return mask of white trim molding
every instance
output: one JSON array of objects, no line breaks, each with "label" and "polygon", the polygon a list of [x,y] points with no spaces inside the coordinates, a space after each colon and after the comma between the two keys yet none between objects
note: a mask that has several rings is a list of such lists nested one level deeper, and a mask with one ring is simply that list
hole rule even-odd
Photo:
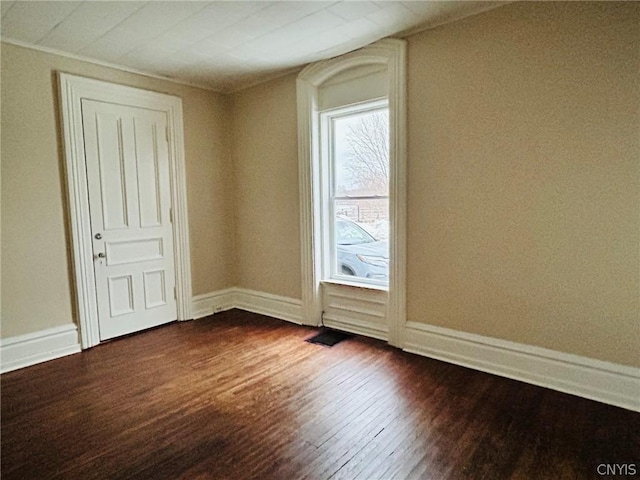
[{"label": "white trim molding", "polygon": [[319,88],[334,76],[347,70],[365,66],[386,66],[389,81],[388,98],[389,105],[390,183],[390,256],[389,297],[387,307],[388,340],[391,345],[402,346],[402,332],[406,319],[405,307],[406,219],[406,41],[395,39],[383,39],[361,49],[339,57],[311,64],[300,73],[297,80],[298,149],[301,217],[302,308],[304,324],[315,326],[320,325],[323,308],[320,284],[322,267],[320,162],[313,160],[319,158]]},{"label": "white trim molding", "polygon": [[331,282],[322,282],[323,302],[324,308],[322,318],[323,326],[388,341],[388,328],[386,320],[388,300],[388,292],[382,289],[378,290],[338,284]]},{"label": "white trim molding", "polygon": [[8,338],[0,340],[0,372],[4,373],[80,352],[81,351],[76,324],[69,324],[28,334]]},{"label": "white trim molding", "polygon": [[71,243],[76,295],[82,348],[90,348],[100,342],[92,246],[92,238],[89,208],[85,153],[82,123],[82,100],[87,99],[128,105],[166,112],[169,132],[169,163],[173,219],[177,312],[178,320],[192,319],[191,306],[191,281],[187,207],[182,101],[178,97],[76,76],[60,72],[61,111],[64,136],[65,164],[69,202],[71,230]]},{"label": "white trim molding", "polygon": [[235,288],[235,308],[288,321],[299,325],[303,324],[302,307],[302,301],[288,297],[281,296],[242,288]]},{"label": "white trim molding", "polygon": [[371,325],[371,322],[362,321],[355,318],[352,315],[346,319],[338,315],[327,313],[323,313],[323,326],[333,329],[373,338],[380,340],[387,341],[388,339],[388,333],[386,329],[374,326]]},{"label": "white trim molding", "polygon": [[217,93],[226,93],[218,89],[215,89],[203,83],[191,82],[161,75],[119,64],[103,61],[57,49],[34,44],[10,38],[0,37],[0,41],[7,44],[65,58],[67,58],[124,72],[164,81],[179,85],[183,85]]},{"label": "white trim molding", "polygon": [[193,297],[192,310],[196,319],[235,308],[291,322],[300,325],[302,324],[302,300],[241,288],[234,287]]},{"label": "white trim molding", "polygon": [[524,344],[517,343],[415,322],[408,322],[406,326],[404,347],[405,351],[536,385],[636,411],[640,411],[640,369],[611,363]]},{"label": "white trim molding", "polygon": [[192,303],[192,311],[193,319],[197,319],[217,313],[235,308],[235,288],[229,288],[205,294],[194,296]]}]

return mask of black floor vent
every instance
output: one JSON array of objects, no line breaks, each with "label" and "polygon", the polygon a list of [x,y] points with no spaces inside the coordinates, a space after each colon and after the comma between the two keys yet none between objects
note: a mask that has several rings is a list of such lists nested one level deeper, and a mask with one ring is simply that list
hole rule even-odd
[{"label": "black floor vent", "polygon": [[354,335],[334,330],[326,329],[322,329],[319,333],[305,340],[307,342],[331,347],[342,341],[352,337]]}]

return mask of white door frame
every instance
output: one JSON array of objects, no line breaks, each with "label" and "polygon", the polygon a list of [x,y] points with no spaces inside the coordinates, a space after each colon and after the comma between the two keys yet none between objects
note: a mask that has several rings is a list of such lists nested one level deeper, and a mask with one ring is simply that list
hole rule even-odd
[{"label": "white door frame", "polygon": [[94,277],[94,267],[83,130],[81,101],[87,99],[166,112],[169,142],[169,161],[173,225],[177,311],[178,320],[191,320],[191,299],[192,295],[187,211],[186,178],[184,160],[184,147],[182,101],[179,97],[67,74],[59,73],[62,122],[64,137],[65,165],[71,225],[71,247],[79,326],[82,348],[87,349],[100,343],[96,288]]}]

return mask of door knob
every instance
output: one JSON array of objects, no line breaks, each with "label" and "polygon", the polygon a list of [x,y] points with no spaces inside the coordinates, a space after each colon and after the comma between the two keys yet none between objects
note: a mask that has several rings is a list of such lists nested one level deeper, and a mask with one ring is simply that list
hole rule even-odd
[{"label": "door knob", "polygon": [[96,233],[98,234],[95,234],[95,239],[99,239],[98,240],[102,238],[102,235],[100,233]]},{"label": "door knob", "polygon": [[102,259],[106,258],[106,257],[105,253],[101,252],[96,255],[94,255],[94,259]]}]

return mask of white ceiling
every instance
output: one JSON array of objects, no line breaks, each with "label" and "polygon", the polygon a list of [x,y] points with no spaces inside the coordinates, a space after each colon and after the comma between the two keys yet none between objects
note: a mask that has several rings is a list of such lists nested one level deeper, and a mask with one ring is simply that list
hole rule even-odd
[{"label": "white ceiling", "polygon": [[70,54],[224,92],[233,91],[263,81],[310,62],[332,57],[354,50],[384,37],[402,35],[483,11],[504,3],[489,1],[180,1],[60,1],[0,0],[2,22],[0,29],[1,40]]}]

